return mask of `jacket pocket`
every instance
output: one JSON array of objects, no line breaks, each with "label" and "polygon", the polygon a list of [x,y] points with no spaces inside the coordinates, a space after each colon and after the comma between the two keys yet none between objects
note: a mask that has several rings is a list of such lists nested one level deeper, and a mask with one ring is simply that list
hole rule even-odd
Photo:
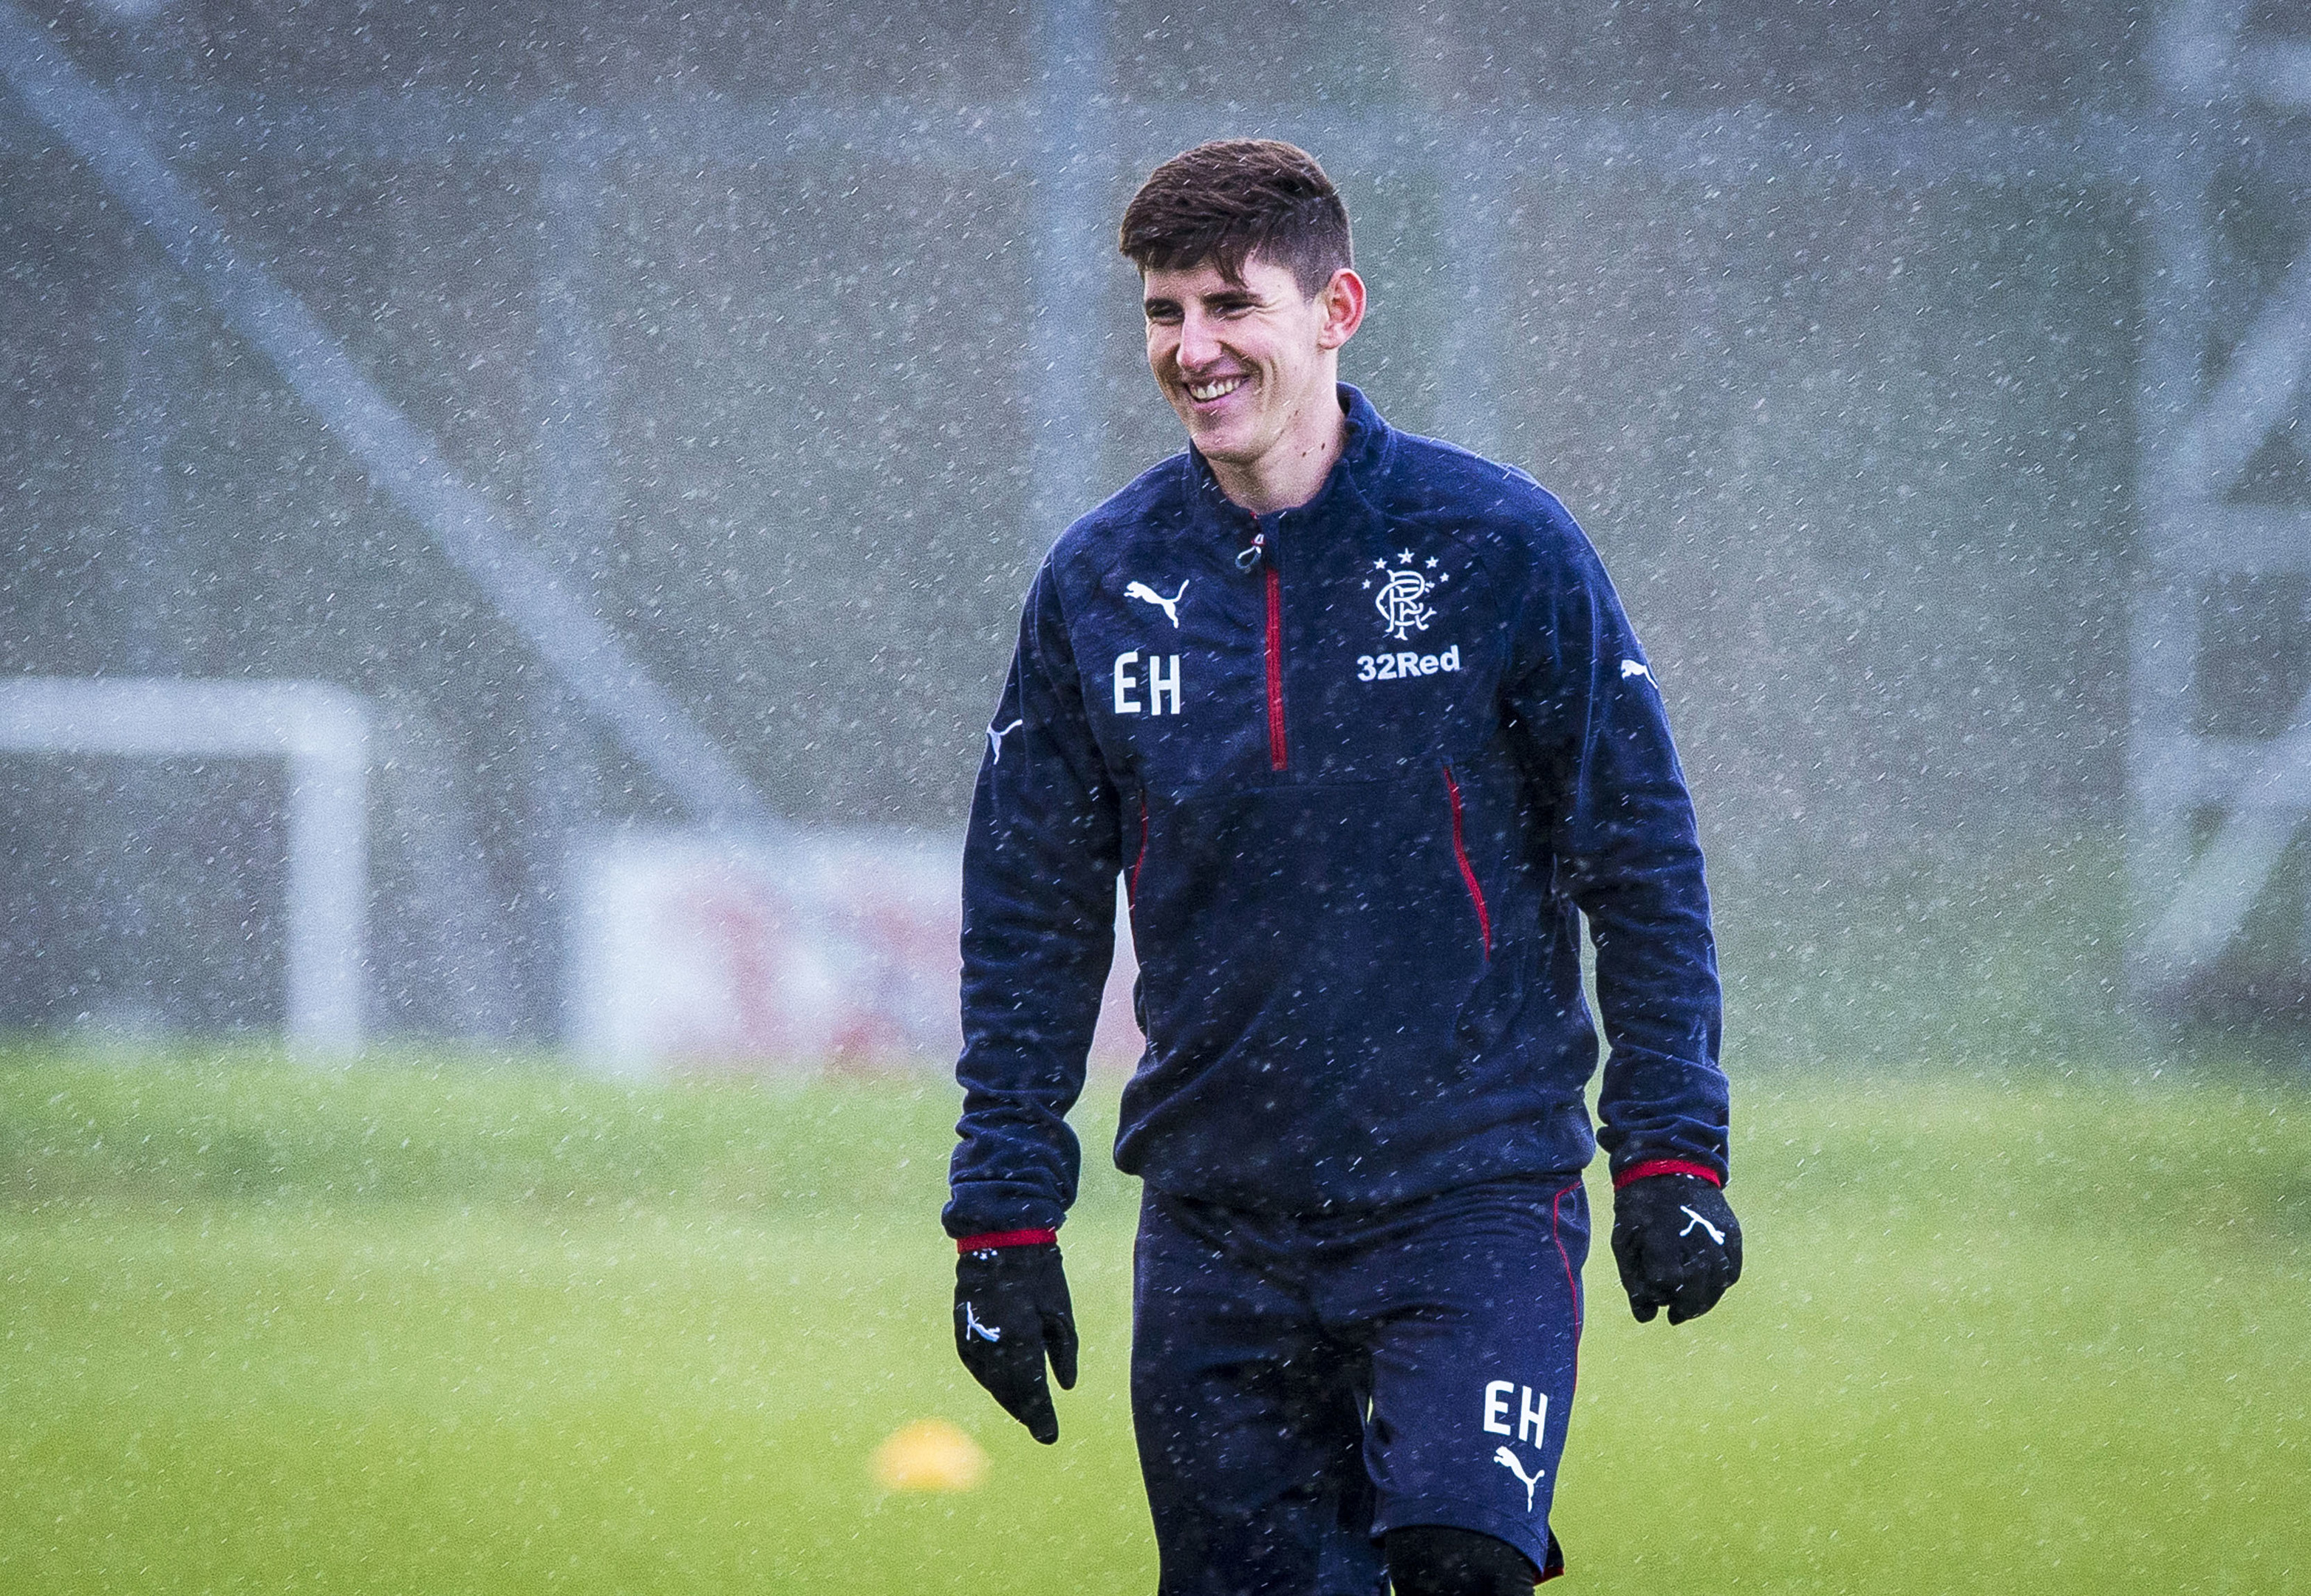
[{"label": "jacket pocket", "polygon": [[1450,809],[1452,842],[1455,860],[1475,911],[1482,950],[1488,962],[1492,952],[1490,917],[1482,886],[1469,859],[1464,841],[1463,807],[1460,788],[1451,763],[1445,763],[1442,767]]}]

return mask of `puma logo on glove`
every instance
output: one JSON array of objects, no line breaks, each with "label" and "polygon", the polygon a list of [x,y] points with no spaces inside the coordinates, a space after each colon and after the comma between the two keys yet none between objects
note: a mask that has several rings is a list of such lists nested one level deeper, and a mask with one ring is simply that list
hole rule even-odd
[{"label": "puma logo on glove", "polygon": [[1696,1225],[1707,1231],[1713,1240],[1722,1246],[1726,1242],[1726,1233],[1688,1206],[1680,1205],[1680,1211],[1690,1216],[1690,1222],[1679,1233],[1680,1238],[1689,1234]]},{"label": "puma logo on glove", "polygon": [[1635,1180],[1616,1190],[1611,1246],[1635,1319],[1645,1323],[1666,1307],[1672,1326],[1708,1312],[1740,1276],[1742,1233],[1720,1188],[1688,1173],[1663,1173]]},{"label": "puma logo on glove", "polygon": [[1046,1359],[1061,1389],[1073,1389],[1077,1373],[1077,1336],[1058,1245],[1046,1242],[966,1252],[958,1258],[955,1305],[955,1340],[958,1356],[974,1379],[1039,1442],[1049,1445],[1058,1438],[1058,1421],[1045,1372]]}]

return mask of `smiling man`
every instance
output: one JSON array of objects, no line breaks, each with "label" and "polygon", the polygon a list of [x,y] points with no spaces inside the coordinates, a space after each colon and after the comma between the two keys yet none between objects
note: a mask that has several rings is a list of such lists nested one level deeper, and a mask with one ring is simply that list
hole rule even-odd
[{"label": "smiling man", "polygon": [[[1581,1171],[1602,1144],[1617,1191],[1613,1251],[1635,1317],[1679,1322],[1709,1310],[1740,1273],[1740,1234],[1725,1199],[1727,1087],[1718,1064],[1720,996],[1695,820],[1651,669],[1592,546],[1562,505],[1522,472],[1389,427],[1337,369],[1367,309],[1343,203],[1316,161],[1288,144],[1226,140],[1157,168],[1125,211],[1121,249],[1141,271],[1149,367],[1190,443],[1068,529],[1038,572],[978,781],[964,864],[963,1112],[945,1225],[958,1243],[955,1343],[971,1373],[1042,1442],[1059,1434],[1044,1367],[1072,1387],[1077,1345],[1056,1236],[1077,1188],[1080,1151],[1068,1126],[1112,954],[1116,878],[1128,894],[1147,1051],[1123,1096],[1116,1162],[1145,1180],[1133,1304],[1131,1400],[1168,1596],[1503,1596],[1562,1570],[1548,1519],[1570,1409],[1589,1230]],[[1585,914],[1609,1051],[1593,1131],[1583,1098],[1599,1049],[1581,985]]]}]

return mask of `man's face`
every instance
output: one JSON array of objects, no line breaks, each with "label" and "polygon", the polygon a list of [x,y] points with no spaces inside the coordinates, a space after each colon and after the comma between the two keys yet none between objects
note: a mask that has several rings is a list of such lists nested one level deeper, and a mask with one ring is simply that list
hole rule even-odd
[{"label": "man's face", "polygon": [[1244,263],[1242,283],[1230,283],[1215,266],[1145,273],[1144,288],[1147,357],[1152,372],[1199,449],[1209,459],[1252,469],[1291,438],[1295,426],[1320,406],[1336,407],[1331,355],[1353,331],[1362,308],[1361,284],[1356,284],[1354,315],[1342,316],[1344,271],[1313,298],[1304,297],[1290,270],[1254,257]]}]

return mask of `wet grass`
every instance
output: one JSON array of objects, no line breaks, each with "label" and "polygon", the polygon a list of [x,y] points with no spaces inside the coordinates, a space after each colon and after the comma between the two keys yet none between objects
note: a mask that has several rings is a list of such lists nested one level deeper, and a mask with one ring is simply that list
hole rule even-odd
[{"label": "wet grass", "polygon": [[[625,1087],[532,1069],[409,1065],[313,1073],[250,1057],[100,1064],[18,1050],[0,1069],[0,1590],[119,1591],[1084,1592],[1153,1588],[1123,1390],[1130,1192],[1094,1147],[1086,1199],[1067,1236],[1088,1350],[1057,1449],[1029,1443],[954,1368],[946,1321],[950,1256],[934,1225],[953,1103],[935,1080]],[[1910,1592],[2281,1591],[2311,1583],[2302,1507],[2311,1464],[2311,1091],[2267,1077],[1778,1072],[1744,1085],[1737,1199],[1749,1234],[1750,1275],[1715,1315],[1677,1331],[1628,1321],[1600,1245],[1580,1403],[1557,1513],[1579,1589]],[[957,1420],[993,1454],[988,1485],[961,1496],[891,1496],[871,1485],[866,1457],[891,1429],[926,1414]]]}]

